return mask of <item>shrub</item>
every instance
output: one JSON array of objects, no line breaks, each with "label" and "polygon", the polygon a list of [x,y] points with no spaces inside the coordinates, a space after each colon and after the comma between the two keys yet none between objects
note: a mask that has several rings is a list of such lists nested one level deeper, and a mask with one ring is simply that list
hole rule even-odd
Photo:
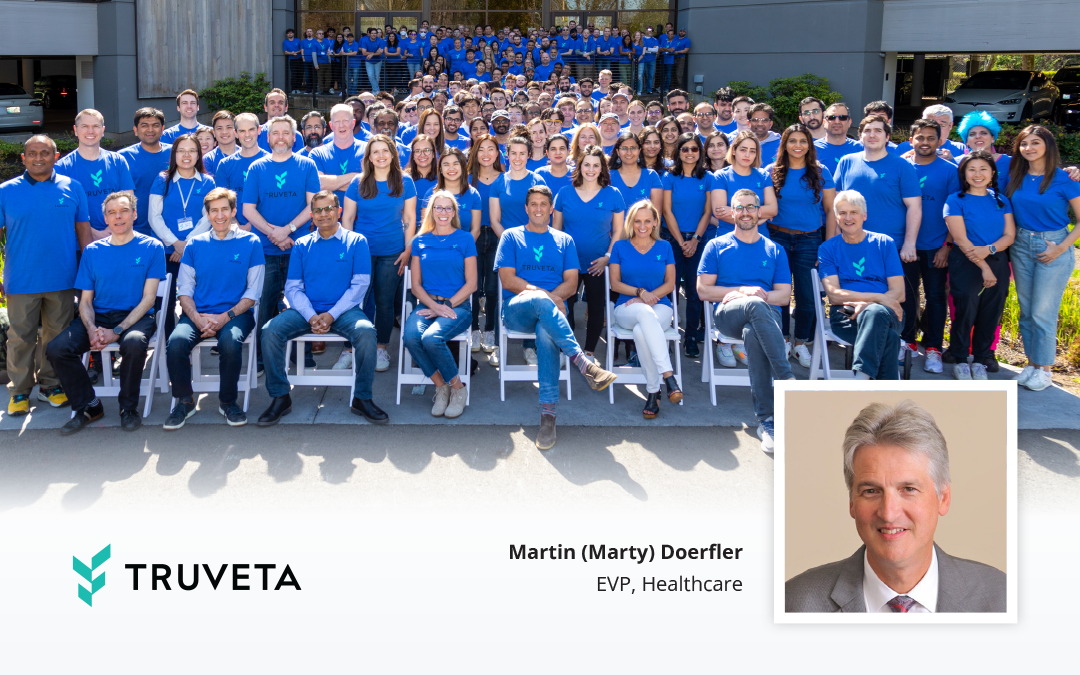
[{"label": "shrub", "polygon": [[817,97],[827,105],[843,100],[843,95],[830,89],[828,79],[807,73],[795,77],[777,78],[770,81],[767,87],[755,86],[749,81],[730,81],[727,86],[734,90],[737,96],[749,96],[757,102],[768,103],[775,110],[774,130],[779,131],[785,127],[798,121],[799,105],[800,101],[809,96]]},{"label": "shrub", "polygon": [[232,77],[216,81],[208,88],[200,91],[200,97],[205,103],[206,110],[228,110],[235,115],[246,112],[258,114],[263,113],[263,100],[266,93],[270,91],[272,86],[265,73],[257,73],[253,76],[247,72],[241,72],[239,77]]}]

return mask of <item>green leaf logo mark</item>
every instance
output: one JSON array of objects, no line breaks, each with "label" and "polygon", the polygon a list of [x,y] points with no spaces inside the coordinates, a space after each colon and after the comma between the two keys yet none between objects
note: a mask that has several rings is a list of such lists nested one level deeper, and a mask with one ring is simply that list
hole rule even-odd
[{"label": "green leaf logo mark", "polygon": [[99,169],[98,173],[91,173],[90,176],[93,181],[95,187],[100,187],[101,182],[102,180],[102,176],[103,170]]},{"label": "green leaf logo mark", "polygon": [[135,260],[135,264],[138,265],[139,265],[141,261],[141,257],[137,257]]},{"label": "green leaf logo mark", "polygon": [[919,183],[921,189],[924,188],[926,180],[927,180],[928,176],[924,176],[920,179]]},{"label": "green leaf logo mark", "polygon": [[78,597],[88,605],[92,607],[92,596],[105,585],[105,573],[103,572],[95,578],[92,572],[111,558],[111,545],[108,545],[93,556],[89,567],[73,555],[73,569],[91,585],[89,590],[80,583],[78,587]]},{"label": "green leaf logo mark", "polygon": [[347,171],[346,171],[348,164],[348,160],[345,161],[340,164],[341,173],[344,175]]},{"label": "green leaf logo mark", "polygon": [[281,174],[274,176],[277,182],[278,189],[283,188],[287,175],[287,170]]},{"label": "green leaf logo mark", "polygon": [[533,249],[534,256],[536,262],[540,262],[543,254],[543,246]]},{"label": "green leaf logo mark", "polygon": [[856,271],[857,275],[861,277],[865,269],[865,256],[857,262],[852,263]]},{"label": "green leaf logo mark", "polygon": [[62,205],[64,204],[64,198],[62,195],[59,199],[59,204]]}]

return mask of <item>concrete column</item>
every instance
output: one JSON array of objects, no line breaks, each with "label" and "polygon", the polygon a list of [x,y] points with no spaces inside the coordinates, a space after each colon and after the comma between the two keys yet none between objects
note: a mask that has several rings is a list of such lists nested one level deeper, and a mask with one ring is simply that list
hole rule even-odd
[{"label": "concrete column", "polygon": [[896,107],[895,96],[897,72],[897,52],[886,52],[884,63],[883,83],[881,99]]},{"label": "concrete column", "polygon": [[912,87],[910,97],[910,105],[921,109],[922,105],[923,86],[925,75],[925,54],[921,53],[917,53],[913,55],[913,74]]},{"label": "concrete column", "polygon": [[1035,69],[1035,54],[1026,54],[1022,56],[1022,69],[1031,71]]},{"label": "concrete column", "polygon": [[24,58],[20,60],[21,66],[22,86],[27,92],[32,94],[34,90],[34,77],[33,58]]},{"label": "concrete column", "polygon": [[95,56],[77,56],[75,60],[76,62],[76,75],[78,95],[77,96],[77,109],[82,110],[88,108],[95,108],[95,97],[94,76]]}]

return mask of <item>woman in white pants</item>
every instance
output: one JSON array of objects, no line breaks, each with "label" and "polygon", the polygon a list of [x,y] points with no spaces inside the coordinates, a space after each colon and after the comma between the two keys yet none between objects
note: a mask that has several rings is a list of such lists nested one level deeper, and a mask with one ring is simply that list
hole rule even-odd
[{"label": "woman in white pants", "polygon": [[650,200],[641,200],[630,207],[625,218],[623,238],[613,244],[609,267],[611,290],[619,294],[613,317],[620,327],[632,331],[641,366],[646,374],[648,398],[642,415],[650,420],[659,414],[660,386],[663,379],[669,401],[675,405],[682,400],[683,395],[673,374],[665,332],[672,324],[673,309],[670,298],[676,275],[674,254],[670,243],[659,237],[660,215]]}]

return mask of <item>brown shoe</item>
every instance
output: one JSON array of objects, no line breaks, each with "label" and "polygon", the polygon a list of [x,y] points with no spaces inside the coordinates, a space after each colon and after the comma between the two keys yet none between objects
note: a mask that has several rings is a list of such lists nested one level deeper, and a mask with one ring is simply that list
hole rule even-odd
[{"label": "brown shoe", "polygon": [[553,447],[556,442],[556,419],[554,415],[542,414],[541,419],[540,426],[535,443],[538,449],[543,450],[547,450]]},{"label": "brown shoe", "polygon": [[607,388],[617,377],[617,375],[603,369],[595,363],[590,363],[584,375],[591,388],[597,391],[601,391]]},{"label": "brown shoe", "polygon": [[319,355],[324,353],[326,349],[326,342],[311,342],[311,354],[315,355]]}]

